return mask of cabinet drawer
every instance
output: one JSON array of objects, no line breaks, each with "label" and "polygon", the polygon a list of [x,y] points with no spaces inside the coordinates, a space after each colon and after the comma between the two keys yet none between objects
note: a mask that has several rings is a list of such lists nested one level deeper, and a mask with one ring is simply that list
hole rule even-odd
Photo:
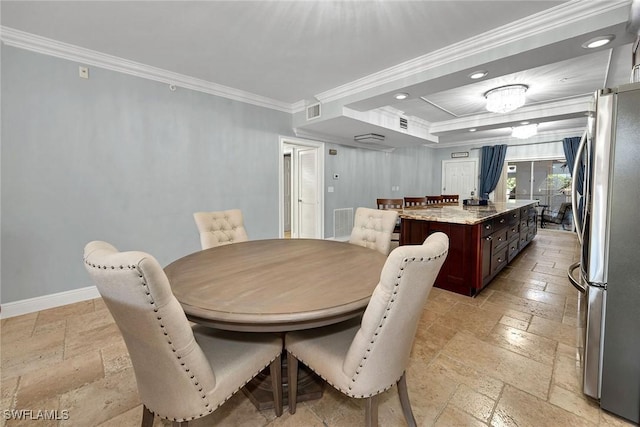
[{"label": "cabinet drawer", "polygon": [[507,248],[506,248],[492,255],[491,267],[492,275],[499,271],[505,266],[507,265]]},{"label": "cabinet drawer", "polygon": [[526,239],[527,243],[533,240],[533,239],[535,235],[533,231],[533,229],[529,229],[527,233]]},{"label": "cabinet drawer", "polygon": [[515,239],[509,241],[508,248],[508,253],[507,257],[509,262],[518,254],[519,250],[519,238],[515,238]]},{"label": "cabinet drawer", "polygon": [[494,230],[497,230],[508,225],[508,217],[507,215],[503,215],[499,217],[494,219]]},{"label": "cabinet drawer", "polygon": [[486,237],[492,233],[494,228],[493,227],[493,220],[488,220],[482,223],[481,222],[482,233],[482,237]]},{"label": "cabinet drawer", "polygon": [[508,225],[512,226],[518,224],[520,220],[520,212],[518,209],[517,211],[511,212],[507,215],[508,220],[507,221]]},{"label": "cabinet drawer", "polygon": [[495,232],[491,235],[492,241],[492,253],[498,251],[504,247],[508,243],[507,239],[508,229],[502,229],[502,230]]},{"label": "cabinet drawer", "polygon": [[517,224],[513,225],[511,225],[507,230],[507,240],[512,240],[514,237],[519,235],[519,225]]}]

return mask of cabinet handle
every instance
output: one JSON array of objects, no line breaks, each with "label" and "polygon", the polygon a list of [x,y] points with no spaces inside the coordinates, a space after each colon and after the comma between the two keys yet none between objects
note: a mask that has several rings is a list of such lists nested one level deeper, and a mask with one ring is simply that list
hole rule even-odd
[{"label": "cabinet handle", "polygon": [[487,242],[488,241],[490,241],[494,238],[491,236],[490,236],[486,237]]},{"label": "cabinet handle", "polygon": [[487,224],[486,226],[485,224],[485,229],[488,230],[491,228],[491,225]]},{"label": "cabinet handle", "polygon": [[498,258],[498,263],[502,263],[504,260],[502,258]]},{"label": "cabinet handle", "polygon": [[499,220],[501,221],[500,222],[501,224],[505,222],[505,219],[503,218]]}]

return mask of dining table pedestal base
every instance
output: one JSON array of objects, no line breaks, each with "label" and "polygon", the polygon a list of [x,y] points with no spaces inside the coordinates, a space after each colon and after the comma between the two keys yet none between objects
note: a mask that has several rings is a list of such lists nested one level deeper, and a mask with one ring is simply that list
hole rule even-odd
[{"label": "dining table pedestal base", "polygon": [[[271,378],[268,367],[242,388],[243,393],[245,394],[258,410],[265,410],[274,408]],[[320,399],[323,393],[324,381],[307,367],[299,363],[297,402]],[[282,357],[282,381],[283,405],[288,406],[288,389],[287,360],[286,355]]]}]

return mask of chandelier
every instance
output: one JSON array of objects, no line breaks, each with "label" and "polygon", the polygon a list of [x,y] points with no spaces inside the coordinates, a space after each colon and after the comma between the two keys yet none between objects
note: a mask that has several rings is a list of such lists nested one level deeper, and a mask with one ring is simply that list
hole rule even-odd
[{"label": "chandelier", "polygon": [[506,113],[514,110],[525,104],[525,93],[528,88],[528,86],[520,84],[504,86],[492,89],[485,93],[485,98],[487,99],[486,108],[489,111],[499,113]]},{"label": "chandelier", "polygon": [[512,130],[512,135],[510,136],[521,139],[526,139],[533,136],[537,134],[537,124],[528,124],[523,126],[513,127]]}]

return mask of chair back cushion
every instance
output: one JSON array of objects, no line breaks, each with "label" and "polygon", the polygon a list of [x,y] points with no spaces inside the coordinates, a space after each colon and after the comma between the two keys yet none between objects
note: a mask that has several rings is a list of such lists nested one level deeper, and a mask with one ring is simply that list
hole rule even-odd
[{"label": "chair back cushion", "polygon": [[352,379],[351,394],[367,396],[378,393],[390,387],[399,379],[406,368],[417,327],[426,300],[448,252],[449,240],[444,233],[438,232],[429,236],[422,245],[401,246],[393,250],[389,256],[381,273],[380,281],[373,293],[362,319],[360,327],[353,340],[345,358],[343,366],[344,373]]},{"label": "chair back cushion", "polygon": [[191,328],[182,308],[172,292],[166,275],[154,257],[143,252],[120,252],[107,242],[95,241],[87,244],[84,253],[85,266],[96,285],[104,301],[115,320],[122,334],[131,358],[141,400],[150,410],[166,418],[189,419],[198,414],[208,413],[210,407],[207,395],[215,386],[215,376],[207,359],[195,339]]},{"label": "chair back cushion", "polygon": [[195,222],[200,234],[202,250],[230,243],[248,241],[248,236],[244,225],[242,211],[238,209],[213,212],[198,212],[194,213]]},{"label": "chair back cushion", "polygon": [[394,231],[398,214],[395,210],[382,210],[359,207],[356,211],[353,227],[349,242],[358,245],[377,250],[385,255],[389,254],[391,243],[391,237]]}]

